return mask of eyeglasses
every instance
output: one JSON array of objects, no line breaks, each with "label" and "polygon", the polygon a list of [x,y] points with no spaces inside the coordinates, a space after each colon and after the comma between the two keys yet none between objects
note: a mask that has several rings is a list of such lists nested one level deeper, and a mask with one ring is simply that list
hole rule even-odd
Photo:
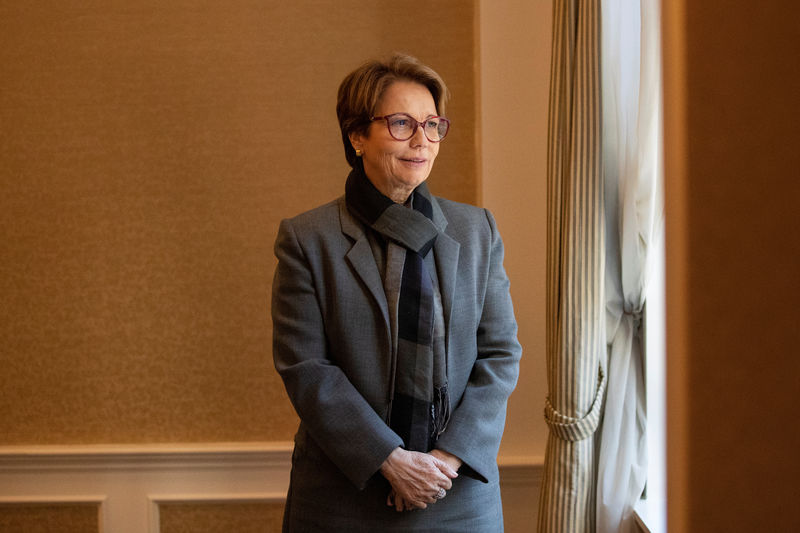
[{"label": "eyeglasses", "polygon": [[423,122],[419,122],[408,114],[404,113],[395,113],[390,115],[371,117],[371,121],[385,120],[390,134],[396,140],[401,141],[405,141],[411,138],[416,132],[418,127],[422,126],[425,137],[431,142],[436,143],[442,141],[448,133],[450,125],[450,121],[444,117],[436,116],[427,117]]}]

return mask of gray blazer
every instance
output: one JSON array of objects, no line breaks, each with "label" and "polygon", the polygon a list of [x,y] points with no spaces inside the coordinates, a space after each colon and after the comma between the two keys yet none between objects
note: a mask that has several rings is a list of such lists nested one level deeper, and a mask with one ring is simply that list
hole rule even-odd
[{"label": "gray blazer", "polygon": [[[352,217],[341,198],[281,223],[274,249],[279,262],[274,279],[272,301],[274,362],[301,422],[296,439],[300,448],[310,439],[358,489],[363,489],[393,449],[404,443],[386,423],[391,375],[391,341],[389,315],[381,277],[362,223]],[[503,245],[490,211],[440,198],[433,198],[433,220],[442,232],[435,242],[434,253],[445,319],[448,381],[452,416],[436,447],[462,458],[464,471],[483,482],[496,482],[498,475],[496,459],[504,426],[507,400],[516,383],[521,352],[503,259]]]}]

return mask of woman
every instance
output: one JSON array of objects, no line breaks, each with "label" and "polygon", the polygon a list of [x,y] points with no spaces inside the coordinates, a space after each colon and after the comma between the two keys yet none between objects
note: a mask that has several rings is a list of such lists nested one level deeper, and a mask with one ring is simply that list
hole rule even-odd
[{"label": "woman", "polygon": [[370,61],[346,77],[339,88],[337,110],[347,160],[352,168],[341,198],[281,223],[275,246],[278,263],[273,288],[274,361],[301,421],[295,440],[291,478],[284,517],[284,531],[503,531],[496,458],[504,425],[507,398],[516,384],[520,354],[507,278],[502,265],[503,246],[492,216],[487,210],[430,196],[425,183],[450,124],[443,116],[448,89],[437,73],[410,56],[396,55],[386,62]]}]

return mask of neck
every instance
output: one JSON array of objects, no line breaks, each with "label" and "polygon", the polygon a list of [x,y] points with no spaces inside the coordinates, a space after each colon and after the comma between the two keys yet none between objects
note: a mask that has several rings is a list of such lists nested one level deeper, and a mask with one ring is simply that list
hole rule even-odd
[{"label": "neck", "polygon": [[367,178],[379,192],[390,199],[394,202],[400,204],[405,204],[410,196],[414,192],[414,187],[402,186],[394,186],[390,183],[381,182],[373,179],[369,176],[361,161],[364,174]]},{"label": "neck", "polygon": [[394,202],[400,204],[405,204],[410,196],[413,192],[415,188],[401,187],[392,187],[387,184],[379,183],[372,179],[365,173],[367,178],[379,192],[390,199]]},{"label": "neck", "polygon": [[392,191],[380,191],[385,195],[391,199],[396,203],[401,204],[405,204],[408,200],[410,196],[413,191],[413,189],[408,190],[404,189],[396,189]]}]

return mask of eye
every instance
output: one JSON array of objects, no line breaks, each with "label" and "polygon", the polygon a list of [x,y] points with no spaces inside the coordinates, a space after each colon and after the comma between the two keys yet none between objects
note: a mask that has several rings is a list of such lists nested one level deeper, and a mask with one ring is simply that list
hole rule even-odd
[{"label": "eye", "polygon": [[396,118],[391,120],[391,126],[400,127],[407,127],[409,123],[409,122],[407,118]]},{"label": "eye", "polygon": [[433,129],[438,129],[439,125],[439,120],[437,119],[428,119],[426,123],[426,128]]}]

